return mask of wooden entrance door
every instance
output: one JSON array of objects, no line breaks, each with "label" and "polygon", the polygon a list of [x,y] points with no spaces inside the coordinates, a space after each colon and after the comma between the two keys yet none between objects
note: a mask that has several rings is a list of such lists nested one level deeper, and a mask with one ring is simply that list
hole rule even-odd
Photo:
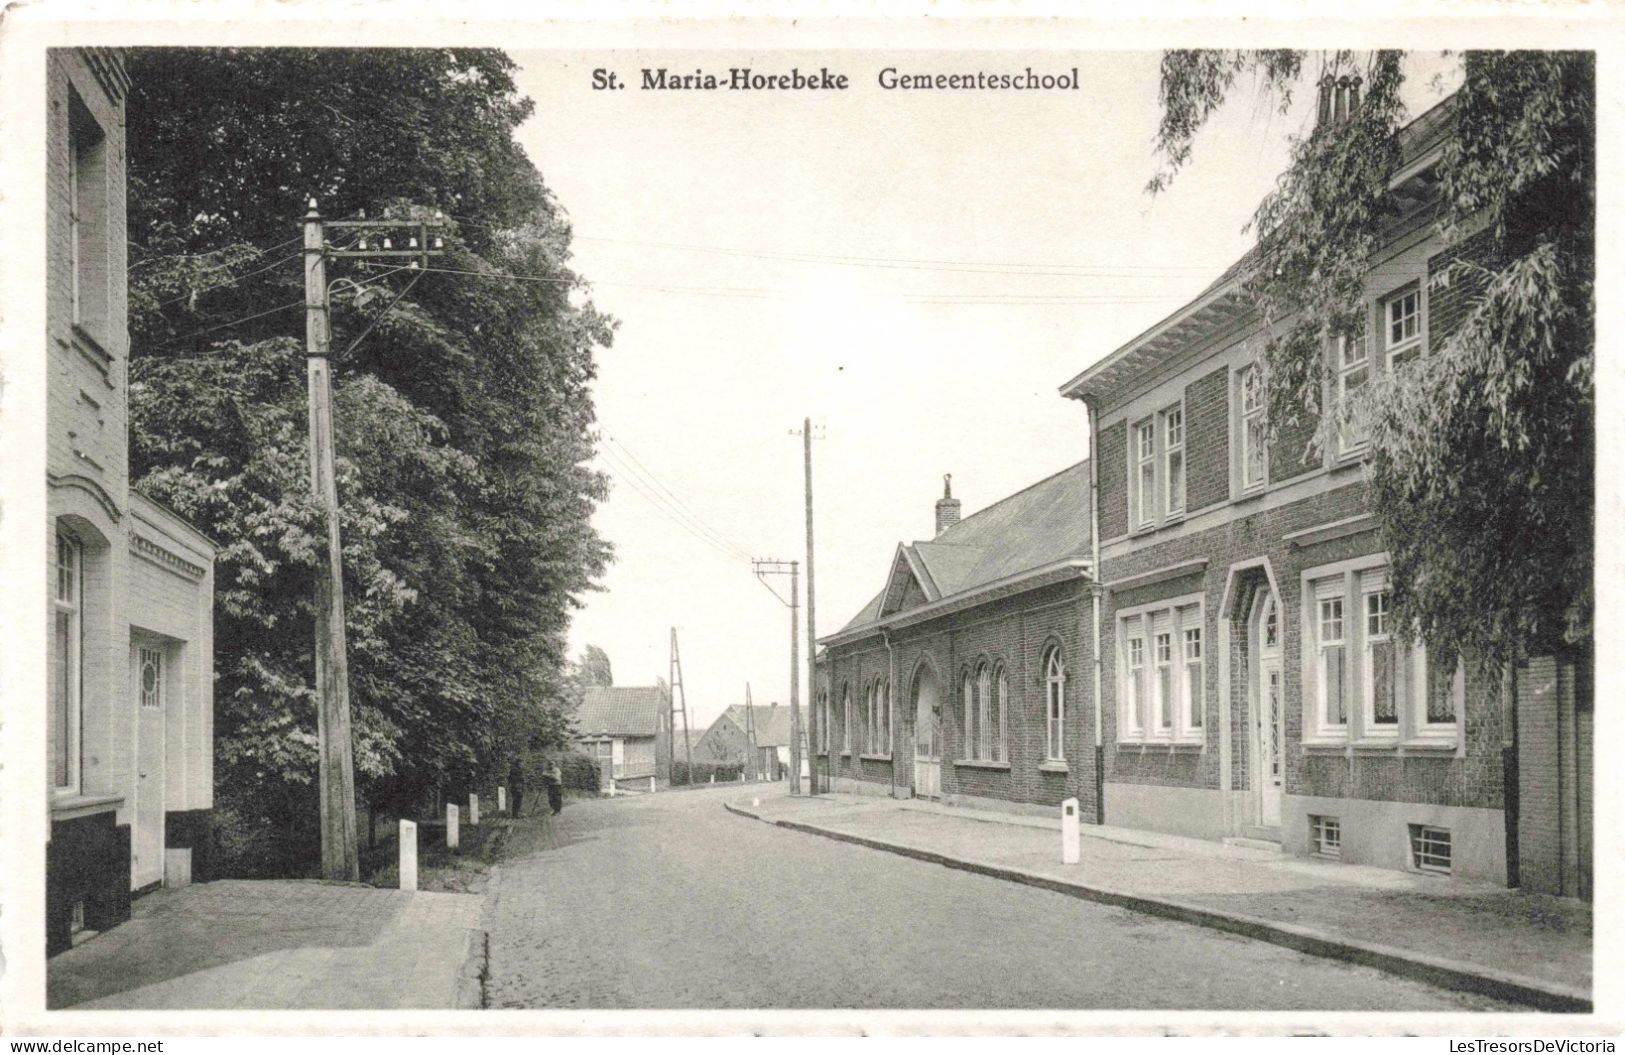
[{"label": "wooden entrance door", "polygon": [[137,715],[137,771],[134,819],[132,835],[132,889],[139,889],[162,881],[164,877],[165,765],[167,693],[169,657],[166,650],[156,643],[138,641],[132,645],[133,685]]},{"label": "wooden entrance door", "polygon": [[913,750],[914,760],[914,796],[934,799],[941,797],[941,755],[942,747],[941,696],[936,680],[929,670],[925,668],[916,678],[915,693]]},{"label": "wooden entrance door", "polygon": [[1281,649],[1280,609],[1272,591],[1266,590],[1258,606],[1254,633],[1259,659],[1253,711],[1255,768],[1253,785],[1257,790],[1257,824],[1267,828],[1280,827],[1284,779],[1284,686]]}]

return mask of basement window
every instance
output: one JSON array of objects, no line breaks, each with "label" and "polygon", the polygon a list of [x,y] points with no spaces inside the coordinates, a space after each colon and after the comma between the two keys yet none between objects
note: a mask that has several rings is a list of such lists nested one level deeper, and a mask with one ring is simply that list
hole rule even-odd
[{"label": "basement window", "polygon": [[1323,856],[1336,858],[1341,856],[1341,834],[1339,817],[1311,815],[1311,824],[1316,854]]},{"label": "basement window", "polygon": [[1449,829],[1434,826],[1413,824],[1409,826],[1412,864],[1415,869],[1425,872],[1449,875],[1452,870],[1452,854],[1451,835]]}]

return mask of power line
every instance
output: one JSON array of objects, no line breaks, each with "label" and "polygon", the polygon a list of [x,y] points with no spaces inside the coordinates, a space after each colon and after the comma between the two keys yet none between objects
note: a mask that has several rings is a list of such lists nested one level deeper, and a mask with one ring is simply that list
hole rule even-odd
[{"label": "power line", "polygon": [[272,314],[277,312],[304,305],[305,301],[301,299],[237,319],[192,332],[177,339],[184,341]]},{"label": "power line", "polygon": [[[273,246],[256,250],[239,260],[230,261],[203,269],[201,273],[206,274],[240,265],[299,242],[300,238],[293,238]],[[137,268],[161,259],[198,259],[215,255],[232,247],[227,246],[222,248],[199,253],[169,254],[160,254],[143,258],[128,267],[127,272],[133,271]]]},{"label": "power line", "polygon": [[695,515],[686,512],[671,501],[664,498],[623,459],[607,448],[599,449],[617,471],[617,476],[665,514],[680,525],[724,555],[734,559],[749,560],[749,553]]},{"label": "power line", "polygon": [[608,474],[613,478],[628,486],[652,505],[661,514],[695,538],[710,547],[729,562],[748,562],[748,555],[741,556],[704,534],[681,517],[649,491],[628,473],[621,463],[611,461],[615,471]]},{"label": "power line", "polygon": [[733,549],[748,556],[750,551],[726,533],[712,527],[675,492],[669,487],[623,442],[604,431],[604,438],[619,449],[621,453],[639,468],[652,485],[669,497],[672,501],[705,526]]}]

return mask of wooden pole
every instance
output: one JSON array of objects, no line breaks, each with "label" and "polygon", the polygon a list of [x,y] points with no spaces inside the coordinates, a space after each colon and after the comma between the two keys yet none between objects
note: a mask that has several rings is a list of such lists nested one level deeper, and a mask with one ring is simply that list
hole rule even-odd
[{"label": "wooden pole", "polygon": [[315,576],[315,667],[319,746],[319,794],[321,818],[322,875],[329,880],[359,881],[359,871],[340,540],[334,459],[334,441],[329,360],[329,319],[322,220],[313,198],[304,221],[304,248],[310,467],[312,494],[321,508],[326,529],[326,564]]},{"label": "wooden pole", "polygon": [[817,678],[814,588],[812,469],[811,449],[812,439],[810,417],[804,419],[803,435],[804,443],[804,469],[807,579],[806,586],[806,620],[809,714],[809,752],[812,757],[809,766],[809,794],[816,795],[820,790],[819,775],[817,771],[819,732],[827,717],[819,711],[820,696]]},{"label": "wooden pole", "polygon": [[802,751],[801,733],[802,727],[799,702],[800,665],[799,658],[799,562],[791,561],[791,658],[790,707],[791,716],[790,773],[790,794],[799,795],[801,790],[800,779]]}]

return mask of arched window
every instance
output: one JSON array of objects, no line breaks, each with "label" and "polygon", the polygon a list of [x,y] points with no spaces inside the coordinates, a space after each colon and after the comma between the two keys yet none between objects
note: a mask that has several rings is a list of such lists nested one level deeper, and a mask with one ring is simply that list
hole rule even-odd
[{"label": "arched window", "polygon": [[1059,648],[1050,650],[1046,664],[1046,759],[1052,761],[1064,761],[1063,731],[1064,727],[1064,694],[1066,675]]},{"label": "arched window", "polygon": [[851,687],[848,683],[844,688],[843,703],[843,732],[842,745],[844,753],[850,754],[853,748],[853,727],[854,717]]},{"label": "arched window", "polygon": [[891,756],[893,739],[892,712],[889,688],[889,679],[880,682],[880,717],[877,726],[877,743],[875,752]]},{"label": "arched window", "polygon": [[974,683],[972,673],[966,669],[962,682],[962,704],[964,720],[964,744],[962,750],[962,757],[972,760],[975,756],[976,730],[976,707]]},{"label": "arched window", "polygon": [[1007,731],[1009,707],[1009,684],[1007,671],[1000,665],[997,675],[997,686],[996,709],[993,716],[993,725],[995,740],[993,754],[993,761],[1005,762],[1009,760]]},{"label": "arched window", "polygon": [[992,673],[985,663],[979,667],[977,675],[977,736],[975,757],[982,760],[995,760],[995,739],[993,715],[994,702],[992,696]]}]

